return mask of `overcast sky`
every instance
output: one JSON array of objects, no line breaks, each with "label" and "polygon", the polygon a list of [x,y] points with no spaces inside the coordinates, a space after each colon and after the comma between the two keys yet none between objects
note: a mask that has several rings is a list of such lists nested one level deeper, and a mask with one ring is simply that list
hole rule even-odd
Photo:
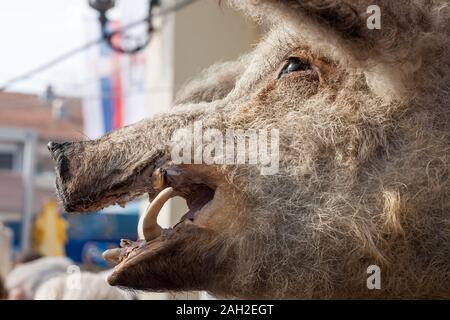
[{"label": "overcast sky", "polygon": [[[28,71],[69,50],[76,47],[95,36],[95,34],[89,34],[86,25],[89,21],[91,25],[96,21],[96,13],[88,7],[87,0],[0,0],[0,32],[2,41],[0,47],[0,87],[9,79]],[[77,87],[87,78],[86,65],[86,55],[80,54],[30,79],[24,81],[8,89],[10,91],[19,91],[41,93],[45,88],[47,84],[52,84],[60,94],[77,94]]]}]

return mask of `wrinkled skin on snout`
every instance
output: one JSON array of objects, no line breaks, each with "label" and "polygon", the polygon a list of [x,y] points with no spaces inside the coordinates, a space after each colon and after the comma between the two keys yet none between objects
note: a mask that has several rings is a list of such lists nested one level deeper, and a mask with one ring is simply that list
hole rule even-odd
[{"label": "wrinkled skin on snout", "polygon": [[[124,203],[147,192],[152,202],[140,224],[140,241],[123,241],[121,248],[105,253],[105,257],[117,264],[109,284],[144,290],[162,291],[206,290],[218,296],[252,298],[409,298],[450,296],[450,242],[449,149],[450,61],[448,56],[450,9],[438,1],[377,1],[382,13],[382,30],[369,30],[366,24],[368,1],[233,1],[235,6],[271,29],[255,50],[234,61],[214,66],[204,72],[181,91],[172,110],[112,132],[96,140],[49,145],[56,164],[58,196],[68,212],[94,211],[115,203]],[[279,171],[269,175],[261,175],[261,164],[176,164],[171,157],[171,137],[177,129],[191,126],[200,120],[204,128],[213,128],[225,134],[227,129],[279,130]],[[190,211],[171,229],[163,229],[155,224],[159,207],[172,196],[180,196],[186,199]],[[381,290],[367,290],[367,268],[376,264],[381,270]]]}]

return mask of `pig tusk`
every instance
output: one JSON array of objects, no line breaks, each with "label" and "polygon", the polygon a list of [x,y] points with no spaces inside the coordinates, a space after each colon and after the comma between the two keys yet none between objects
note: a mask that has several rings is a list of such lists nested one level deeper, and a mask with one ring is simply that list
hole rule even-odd
[{"label": "pig tusk", "polygon": [[163,206],[172,196],[174,192],[173,187],[169,187],[161,191],[157,196],[150,204],[147,208],[145,213],[141,217],[138,224],[138,233],[139,239],[145,239],[147,242],[161,235],[162,229],[157,223],[157,218],[159,213]]}]

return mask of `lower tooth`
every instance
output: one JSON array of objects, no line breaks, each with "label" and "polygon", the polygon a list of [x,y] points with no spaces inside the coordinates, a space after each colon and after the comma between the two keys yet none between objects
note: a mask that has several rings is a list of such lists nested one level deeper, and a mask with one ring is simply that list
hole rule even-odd
[{"label": "lower tooth", "polygon": [[121,239],[120,242],[120,247],[123,248],[130,246],[132,245],[130,244],[134,243],[130,240],[126,239]]},{"label": "lower tooth", "polygon": [[104,259],[111,262],[116,264],[120,263],[122,250],[123,249],[117,248],[113,249],[110,249],[105,251],[102,255]]}]

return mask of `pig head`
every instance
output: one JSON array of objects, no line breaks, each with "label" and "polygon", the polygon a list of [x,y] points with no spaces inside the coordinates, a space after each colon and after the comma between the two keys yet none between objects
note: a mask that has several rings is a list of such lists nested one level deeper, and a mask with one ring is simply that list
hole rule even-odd
[{"label": "pig head", "polygon": [[[266,26],[268,33],[255,49],[237,60],[213,66],[183,88],[170,111],[114,131],[96,140],[48,144],[56,164],[57,192],[64,207],[69,213],[94,211],[115,203],[122,204],[148,192],[151,203],[139,225],[140,241],[123,241],[122,247],[105,253],[105,257],[117,264],[109,284],[144,290],[164,291],[206,290],[218,296],[256,298],[407,298],[450,296],[450,208],[449,183],[450,57],[450,9],[447,1],[399,1],[264,0],[258,1],[230,1],[232,5]],[[157,225],[156,217],[163,204],[175,195],[185,198],[190,211],[172,228],[164,229]],[[243,143],[235,133],[240,130],[262,137],[250,150],[245,163],[237,161],[235,154],[224,160],[220,151],[205,148],[205,142],[227,141],[222,154]],[[182,162],[174,158],[180,149],[180,128],[187,137],[201,141],[185,151]],[[381,11],[381,29],[368,28],[369,8],[374,3]],[[381,273],[381,287],[370,291],[367,280],[371,266],[377,266]],[[200,138],[195,133],[195,125],[214,130]],[[262,161],[261,151],[265,148],[276,163]]]}]

